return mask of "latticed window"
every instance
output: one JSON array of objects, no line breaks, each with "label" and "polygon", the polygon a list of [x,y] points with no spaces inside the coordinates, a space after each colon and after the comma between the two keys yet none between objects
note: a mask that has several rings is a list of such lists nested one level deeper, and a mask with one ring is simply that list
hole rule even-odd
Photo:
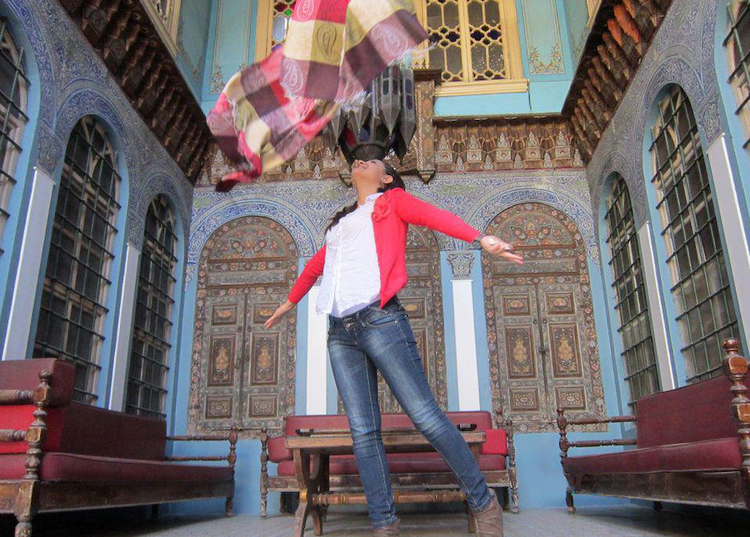
[{"label": "latticed window", "polygon": [[[514,0],[422,0],[415,3],[420,18],[428,31],[432,45],[427,55],[427,65],[432,68],[442,69],[443,83],[474,86],[473,93],[484,84],[522,78],[517,30],[517,20]],[[493,89],[499,88],[496,83]]]},{"label": "latticed window", "polygon": [[106,303],[110,284],[109,274],[113,258],[113,243],[116,232],[115,223],[120,207],[118,203],[120,180],[117,170],[117,155],[105,130],[91,117],[85,117],[75,126],[68,142],[59,189],[34,350],[37,357],[56,357],[75,364],[75,399],[92,404],[97,399],[96,388],[99,373],[104,324],[107,313]]},{"label": "latticed window", "polygon": [[651,321],[647,301],[640,255],[640,248],[628,189],[623,178],[618,175],[613,178],[610,192],[606,199],[607,211],[605,217],[608,229],[607,243],[611,250],[610,266],[612,270],[617,303],[616,308],[620,321],[619,331],[623,349],[621,354],[625,367],[625,381],[629,388],[631,409],[635,411],[635,402],[642,397],[660,391],[660,385],[651,330]]},{"label": "latticed window", "polygon": [[[420,21],[428,31],[432,44],[427,55],[417,55],[416,64],[442,70],[444,85],[437,90],[442,95],[452,95],[486,93],[505,91],[526,91],[527,83],[523,79],[523,69],[521,61],[515,0],[415,0],[414,4]],[[259,3],[259,17],[258,44],[255,55],[259,58],[264,57],[285,39],[295,0],[275,0]]]},{"label": "latticed window", "polygon": [[256,61],[266,56],[277,46],[283,43],[285,40],[290,20],[297,0],[262,0],[259,4],[259,10],[256,53]]},{"label": "latticed window", "polygon": [[17,47],[9,31],[7,23],[4,19],[0,18],[0,238],[9,215],[8,211],[12,188],[16,181],[14,177],[18,158],[22,150],[20,143],[23,135],[23,131],[28,119],[26,114],[27,108],[27,96],[28,80],[25,75],[24,66],[23,50]]},{"label": "latticed window", "polygon": [[692,107],[681,88],[675,87],[658,103],[659,117],[652,131],[653,141],[650,149],[655,173],[652,181],[656,188],[668,258],[673,285],[671,289],[676,302],[683,346],[682,350],[687,366],[688,382],[693,382],[719,374],[722,360],[721,342],[726,338],[736,336],[737,320],[728,277],[705,159]]},{"label": "latticed window", "polygon": [[750,3],[746,0],[733,0],[728,4],[730,26],[729,33],[724,42],[728,52],[730,73],[729,82],[733,89],[738,105],[735,112],[741,120],[745,129],[746,139],[743,147],[747,148],[750,143]]},{"label": "latticed window", "polygon": [[152,201],[147,214],[139,276],[136,311],[129,368],[126,411],[130,413],[155,417],[163,417],[169,354],[172,323],[173,298],[175,283],[174,270],[177,260],[175,254],[176,242],[174,216],[165,197],[159,196]]}]

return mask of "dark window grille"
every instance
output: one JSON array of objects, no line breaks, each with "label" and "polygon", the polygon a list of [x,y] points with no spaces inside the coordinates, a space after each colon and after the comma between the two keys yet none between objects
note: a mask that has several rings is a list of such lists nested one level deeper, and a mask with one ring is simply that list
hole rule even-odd
[{"label": "dark window grille", "polygon": [[724,45],[727,49],[729,58],[729,68],[731,72],[728,80],[733,89],[737,102],[736,114],[740,119],[745,130],[746,138],[744,144],[745,149],[750,145],[750,16],[750,4],[745,0],[732,0],[728,5],[730,27],[729,32],[724,41]]},{"label": "dark window grille", "polygon": [[726,338],[736,336],[737,322],[705,160],[692,107],[681,88],[675,86],[659,103],[659,117],[652,131],[653,141],[650,149],[655,173],[652,180],[656,188],[663,229],[662,233],[667,246],[668,259],[673,285],[671,289],[676,301],[678,314],[677,318],[683,343],[682,352],[687,363],[687,382],[694,382],[720,374],[723,352],[720,343]]},{"label": "dark window grille", "polygon": [[165,399],[172,323],[173,297],[176,280],[173,273],[177,262],[175,254],[177,240],[174,230],[174,216],[165,197],[159,196],[152,201],[147,215],[139,276],[136,311],[129,368],[126,407],[126,412],[151,417],[165,417],[164,406]]},{"label": "dark window grille", "polygon": [[120,208],[118,201],[120,178],[116,170],[117,155],[104,129],[92,117],[87,116],[76,125],[69,139],[65,157],[54,221],[34,350],[36,357],[56,357],[75,364],[74,396],[76,400],[91,404],[97,400],[96,388],[100,369],[101,349],[105,337],[103,331],[107,312],[106,303],[110,284],[109,273],[114,255],[112,251],[116,232],[115,221]]},{"label": "dark window grille", "polygon": [[630,403],[631,411],[635,412],[635,403],[641,398],[661,390],[655,355],[651,326],[651,322],[644,282],[639,243],[628,188],[623,178],[618,175],[612,180],[610,193],[607,198],[607,211],[605,217],[609,234],[607,240],[612,256],[610,263],[614,279],[613,287],[616,293],[617,302],[616,307],[620,320],[618,331],[622,341],[623,349],[621,356],[625,365],[625,380],[630,392]]},{"label": "dark window grille", "polygon": [[8,25],[5,19],[0,18],[0,238],[9,215],[8,211],[12,189],[16,182],[14,176],[18,159],[22,150],[21,144],[24,128],[28,121],[27,113],[27,93],[29,82],[25,74],[24,65],[24,50],[17,47],[9,31]]}]

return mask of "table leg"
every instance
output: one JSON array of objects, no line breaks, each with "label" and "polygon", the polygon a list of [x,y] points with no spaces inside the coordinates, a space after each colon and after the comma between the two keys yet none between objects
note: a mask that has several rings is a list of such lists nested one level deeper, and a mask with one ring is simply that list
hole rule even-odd
[{"label": "table leg", "polygon": [[320,536],[323,531],[323,523],[325,512],[325,505],[314,505],[314,495],[321,492],[327,492],[329,488],[329,458],[327,454],[311,453],[301,449],[295,449],[293,453],[296,477],[300,488],[300,502],[295,514],[295,537],[303,537],[308,516],[312,517],[315,535]]}]

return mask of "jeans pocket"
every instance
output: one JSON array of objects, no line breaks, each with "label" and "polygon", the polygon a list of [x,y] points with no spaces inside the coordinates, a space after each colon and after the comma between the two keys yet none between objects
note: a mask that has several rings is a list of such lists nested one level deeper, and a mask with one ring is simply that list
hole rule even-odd
[{"label": "jeans pocket", "polygon": [[367,326],[375,328],[389,325],[397,321],[397,315],[389,311],[383,310],[379,308],[370,308],[363,320]]}]

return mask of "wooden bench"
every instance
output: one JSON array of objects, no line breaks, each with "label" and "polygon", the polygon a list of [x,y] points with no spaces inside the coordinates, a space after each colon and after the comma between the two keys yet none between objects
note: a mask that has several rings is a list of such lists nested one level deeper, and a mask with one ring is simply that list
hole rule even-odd
[{"label": "wooden bench", "polygon": [[[569,512],[575,513],[573,494],[592,494],[654,501],[654,507],[660,510],[662,501],[750,509],[750,400],[748,396],[748,361],[738,354],[738,341],[728,339],[724,344],[726,355],[723,364],[724,376],[642,398],[636,402],[636,416],[623,416],[600,420],[568,420],[562,410],[558,410],[558,421],[562,467],[568,484],[566,498]],[[570,442],[567,437],[568,427],[594,423],[617,423],[634,422],[637,429],[637,438],[620,440]],[[568,457],[570,448],[608,446],[636,446],[621,452],[597,455]]]},{"label": "wooden bench", "polygon": [[[261,503],[260,516],[265,517],[267,513],[267,496],[269,491],[282,492],[282,510],[292,513],[295,509],[289,496],[299,494],[300,488],[296,476],[292,450],[286,448],[286,439],[304,434],[311,430],[339,430],[350,431],[346,415],[311,415],[307,416],[290,416],[285,419],[284,435],[270,438],[266,429],[261,430],[261,472],[260,495]],[[497,427],[490,412],[447,412],[449,419],[462,429],[486,433],[486,439],[478,456],[480,467],[490,487],[504,489],[505,502],[514,513],[518,513],[518,494],[512,424],[508,421]],[[430,450],[408,453],[387,453],[393,491],[406,490],[438,491],[458,488],[458,483],[440,454]],[[354,455],[332,455],[328,466],[329,476],[330,491],[361,491],[362,487]],[[413,430],[413,424],[405,414],[382,414],[382,430]],[[277,476],[268,476],[268,461],[277,463]]]},{"label": "wooden bench", "polygon": [[[227,436],[201,437],[166,437],[166,421],[125,414],[78,403],[73,401],[74,367],[68,363],[50,359],[0,361],[0,513],[14,514],[17,518],[16,537],[31,537],[32,521],[36,513],[143,505],[156,506],[160,504],[202,498],[226,498],[226,513],[231,516],[234,491],[234,474],[237,434],[233,429]],[[164,457],[168,441],[229,441],[228,456],[192,457]],[[212,461],[229,463],[221,466],[182,464],[189,461]]]}]

